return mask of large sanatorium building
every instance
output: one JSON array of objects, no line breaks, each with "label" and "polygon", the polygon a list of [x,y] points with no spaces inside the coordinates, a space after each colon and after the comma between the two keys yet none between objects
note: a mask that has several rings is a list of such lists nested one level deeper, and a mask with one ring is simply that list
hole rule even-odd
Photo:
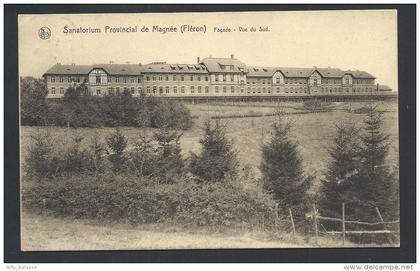
[{"label": "large sanatorium building", "polygon": [[365,71],[349,70],[345,71],[335,68],[316,68],[258,67],[247,66],[231,54],[231,58],[216,58],[210,57],[202,59],[197,58],[197,64],[168,64],[164,62],[156,62],[144,65],[140,64],[121,64],[67,65],[57,64],[51,67],[43,76],[47,83],[48,93],[49,98],[62,98],[68,87],[83,83],[87,84],[89,90],[92,95],[103,95],[128,91],[134,96],[142,94],[166,97],[244,96],[311,96],[372,95],[386,93],[390,93],[391,89],[386,86],[375,84],[375,77]]}]

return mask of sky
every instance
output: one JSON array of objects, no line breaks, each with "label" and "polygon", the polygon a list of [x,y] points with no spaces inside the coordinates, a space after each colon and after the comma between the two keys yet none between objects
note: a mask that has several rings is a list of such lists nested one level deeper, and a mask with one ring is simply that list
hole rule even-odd
[{"label": "sky", "polygon": [[[365,11],[302,11],[215,13],[201,13],[95,14],[29,15],[19,15],[19,72],[21,76],[32,76],[39,77],[56,63],[72,64],[123,63],[148,63],[158,61],[170,63],[195,63],[198,57],[228,57],[232,54],[248,66],[313,67],[332,67],[344,70],[364,70],[375,76],[377,83],[388,85],[395,91],[398,85],[397,56],[397,12],[393,10]],[[139,32],[123,33],[113,33],[105,32],[106,25],[112,28],[137,26]],[[100,28],[102,33],[93,33],[65,34],[65,29],[81,28]],[[180,32],[182,24],[205,28],[207,32]],[[178,31],[169,33],[151,32],[154,25],[162,27],[176,27]],[[51,37],[47,39],[40,39],[39,28],[47,26],[51,31]],[[150,32],[141,32],[142,26],[148,27]],[[231,32],[218,32],[219,29],[230,29]],[[247,28],[247,32],[240,32],[238,27]],[[260,27],[269,30],[260,32]],[[253,27],[255,32],[249,31]]]}]

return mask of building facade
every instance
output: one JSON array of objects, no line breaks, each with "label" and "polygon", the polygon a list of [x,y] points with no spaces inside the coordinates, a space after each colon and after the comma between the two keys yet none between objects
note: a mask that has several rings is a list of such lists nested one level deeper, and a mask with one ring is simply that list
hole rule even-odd
[{"label": "building facade", "polygon": [[164,62],[156,62],[144,65],[138,64],[119,64],[67,65],[57,64],[51,67],[43,76],[46,81],[48,90],[48,98],[61,98],[69,87],[84,83],[88,86],[90,94],[100,96],[128,91],[134,96],[143,94],[163,97],[238,96],[314,96],[337,95],[369,95],[380,94],[390,90],[387,86],[375,84],[375,77],[364,71],[345,71],[334,68],[316,68],[258,67],[247,66],[232,55],[230,58],[197,58],[197,64],[168,64]]}]

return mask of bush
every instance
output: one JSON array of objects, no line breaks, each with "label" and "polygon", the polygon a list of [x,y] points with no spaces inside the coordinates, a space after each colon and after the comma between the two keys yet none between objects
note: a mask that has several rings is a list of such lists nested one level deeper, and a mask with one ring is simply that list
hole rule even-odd
[{"label": "bush", "polygon": [[221,183],[198,183],[190,177],[179,178],[176,183],[160,183],[145,177],[139,177],[132,175],[105,175],[88,175],[70,176],[57,178],[53,185],[49,182],[43,181],[23,186],[23,207],[27,210],[38,212],[43,209],[54,215],[81,218],[97,219],[111,221],[127,222],[133,224],[162,222],[173,223],[186,226],[201,226],[216,230],[235,225],[248,226],[263,226],[269,228],[275,225],[274,203],[270,195],[257,188],[246,188],[233,182]]},{"label": "bush", "polygon": [[104,171],[106,167],[104,159],[104,148],[100,142],[95,138],[92,141],[86,148],[82,148],[82,144],[83,138],[77,135],[72,138],[69,147],[61,151],[57,151],[55,148],[55,140],[48,131],[41,131],[32,136],[32,141],[27,151],[27,154],[24,165],[25,172],[30,179],[38,180],[45,179],[51,179],[55,177],[69,175],[69,174],[92,173],[97,174],[98,171]]}]

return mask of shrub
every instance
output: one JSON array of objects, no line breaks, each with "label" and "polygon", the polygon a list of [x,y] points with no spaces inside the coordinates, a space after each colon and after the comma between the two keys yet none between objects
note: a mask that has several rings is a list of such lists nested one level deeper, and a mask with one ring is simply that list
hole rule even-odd
[{"label": "shrub", "polygon": [[232,182],[222,183],[198,183],[189,177],[184,177],[173,183],[159,183],[148,178],[131,175],[108,175],[104,174],[95,176],[89,175],[77,175],[58,178],[54,183],[43,181],[23,186],[23,207],[27,210],[38,212],[43,209],[54,215],[78,218],[84,218],[124,222],[135,224],[163,222],[187,226],[200,226],[216,230],[236,225],[247,226],[262,226],[270,228],[275,226],[274,202],[269,194],[254,188],[245,188]]}]

